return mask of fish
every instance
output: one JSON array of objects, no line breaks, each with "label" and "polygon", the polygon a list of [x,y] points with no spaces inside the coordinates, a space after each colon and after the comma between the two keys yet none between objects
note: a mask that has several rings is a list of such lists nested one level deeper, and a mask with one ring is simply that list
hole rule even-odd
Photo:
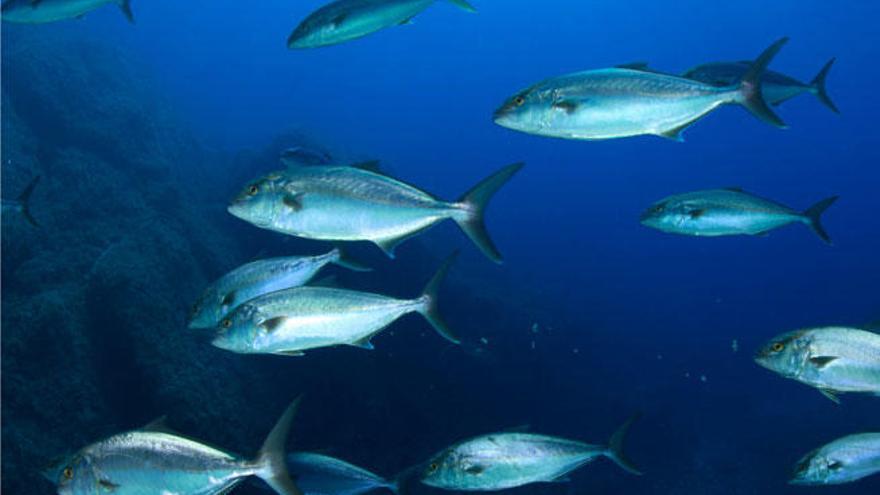
[{"label": "fish", "polygon": [[758,350],[754,358],[757,364],[786,378],[792,379],[815,388],[832,401],[839,403],[838,394],[849,392],[864,393],[880,396],[880,334],[849,327],[822,327],[785,333],[774,338]]},{"label": "fish", "polygon": [[287,463],[288,469],[295,477],[297,485],[304,495],[358,495],[376,490],[383,489],[389,490],[394,493],[398,493],[398,485],[396,481],[389,481],[367,470],[336,458],[316,453],[304,452],[298,452],[287,455]]},{"label": "fish", "polygon": [[122,12],[130,23],[134,23],[134,17],[131,8],[131,0],[5,0],[0,7],[0,16],[2,20],[15,23],[36,24],[47,23],[81,17],[90,12],[108,4],[117,4]]},{"label": "fish", "polygon": [[[777,106],[794,97],[807,93],[814,95],[821,103],[835,113],[841,113],[828,94],[826,88],[826,79],[836,59],[832,57],[808,84],[782,73],[770,70],[764,72],[761,79],[761,86],[764,99],[772,105]],[[699,65],[684,72],[682,77],[700,81],[717,86],[726,86],[736,83],[749,69],[751,63],[746,60],[736,62],[718,62]]]},{"label": "fish", "polygon": [[279,290],[308,284],[322,268],[332,263],[356,271],[370,271],[370,268],[346,259],[337,247],[328,253],[315,256],[288,256],[254,261],[241,266],[223,276],[207,288],[192,308],[188,320],[188,328],[215,328],[224,317],[240,305],[256,297]]},{"label": "fish", "polygon": [[283,163],[289,166],[312,166],[327,165],[332,163],[333,159],[331,155],[323,151],[300,146],[286,149],[282,152],[280,158]]},{"label": "fish", "polygon": [[336,288],[303,286],[274,292],[246,302],[221,321],[212,344],[216,347],[233,352],[247,354],[271,354],[289,356],[301,356],[307,350],[340,345],[348,345],[373,350],[371,338],[405,314],[416,312],[424,316],[440,336],[455,344],[461,342],[442,321],[437,308],[437,298],[440,286],[458,253],[453,253],[442,265],[427,285],[421,296],[414,299],[404,300],[378,294]]},{"label": "fish", "polygon": [[159,421],[138,430],[121,433],[87,446],[70,457],[67,465],[60,470],[57,480],[58,495],[91,495],[101,493],[118,495],[165,494],[190,495],[219,495],[228,493],[244,480],[252,476],[261,478],[280,495],[302,495],[289,476],[286,464],[284,449],[292,421],[300,402],[298,397],[287,408],[266,439],[258,455],[253,459],[246,459],[172,432]]},{"label": "fish", "polygon": [[492,196],[523,167],[521,162],[503,168],[482,181],[454,202],[442,201],[420,189],[377,172],[349,166],[299,167],[271,173],[248,184],[232,201],[228,208],[229,213],[258,227],[290,235],[318,240],[337,241],[371,241],[393,259],[396,246],[445,219],[453,219],[486,256],[497,263],[501,263],[501,255],[490,238],[484,224],[484,213]]},{"label": "fish", "polygon": [[608,458],[630,473],[640,475],[641,473],[623,453],[622,445],[627,432],[638,416],[634,416],[621,426],[612,436],[607,446],[589,444],[557,437],[519,432],[504,432],[479,436],[459,443],[441,452],[427,462],[421,473],[421,482],[431,487],[459,491],[491,491],[513,488],[533,483],[566,481],[568,473],[603,456]]},{"label": "fish", "polygon": [[694,236],[765,235],[777,228],[793,223],[803,223],[810,227],[821,240],[830,245],[833,242],[821,223],[821,216],[839,197],[834,196],[821,200],[803,212],[797,211],[779,203],[750,194],[739,188],[726,188],[691,192],[667,197],[655,203],[641,214],[640,220],[641,224],[664,232]]},{"label": "fish", "polygon": [[795,485],[833,485],[849,483],[880,472],[880,433],[871,432],[849,435],[833,441],[807,454],[797,463],[792,477],[789,483]]},{"label": "fish", "polygon": [[2,199],[2,213],[19,214],[29,223],[35,227],[39,227],[38,223],[31,213],[30,206],[30,199],[33,192],[40,180],[39,174],[31,180],[17,198],[13,199]]},{"label": "fish", "polygon": [[785,123],[771,110],[762,97],[762,76],[766,68],[789,38],[782,38],[765,50],[743,75],[741,79],[728,86],[720,87],[678,76],[647,71],[636,68],[616,67],[585,71],[552,78],[536,84],[510,97],[495,111],[493,119],[496,124],[509,129],[542,136],[584,140],[601,140],[646,135],[654,135],[683,142],[683,132],[700,119],[719,107],[730,104],[741,105],[758,118],[776,127],[785,128]]},{"label": "fish", "polygon": [[[360,38],[389,27],[411,23],[412,19],[433,4],[437,0],[337,0],[322,7],[310,14],[296,27],[287,40],[288,49],[314,48],[334,45]],[[476,12],[475,8],[466,0],[448,0],[466,12]]]}]

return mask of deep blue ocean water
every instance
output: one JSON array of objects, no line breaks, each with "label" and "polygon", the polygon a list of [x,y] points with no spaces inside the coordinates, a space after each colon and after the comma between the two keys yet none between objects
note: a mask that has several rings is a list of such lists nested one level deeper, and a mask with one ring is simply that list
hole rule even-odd
[{"label": "deep blue ocean water", "polygon": [[[880,494],[880,477],[840,487],[805,488],[786,485],[794,461],[812,449],[844,434],[880,430],[880,398],[847,394],[837,406],[814,390],[761,369],[751,359],[759,345],[785,330],[836,324],[862,326],[880,320],[880,162],[876,134],[880,4],[866,1],[667,2],[477,1],[473,16],[441,1],[406,25],[335,47],[290,52],[285,37],[322,0],[181,2],[133,0],[134,27],[111,5],[77,20],[37,26],[3,25],[3,198],[12,197],[36,174],[43,178],[32,204],[40,229],[3,217],[3,492],[53,493],[38,472],[53,458],[163,414],[184,432],[242,453],[255,450],[285,402],[301,391],[307,394],[290,449],[321,450],[389,476],[468,436],[529,424],[532,430],[601,444],[632,412],[641,411],[626,448],[646,475],[633,477],[603,459],[576,472],[569,483],[526,486],[510,493],[719,494]],[[463,248],[443,295],[442,312],[466,342],[457,348],[440,339],[418,317],[407,317],[375,339],[376,350],[327,349],[299,358],[232,355],[212,348],[182,324],[187,308],[207,283],[255,256],[324,252],[327,244],[289,241],[228,216],[224,207],[244,181],[281,167],[273,158],[296,134],[353,160],[377,158],[396,176],[450,200],[502,165],[523,160],[527,167],[493,200],[486,223],[506,262],[495,267],[449,222],[401,246],[393,263],[369,244],[354,251],[377,269],[371,274],[338,273],[350,286],[402,296],[414,296],[449,250]],[[751,59],[781,35],[792,37],[771,67],[808,82],[830,57],[837,57],[827,88],[842,114],[833,114],[807,94],[778,108],[790,129],[777,131],[734,106],[714,112],[686,131],[684,144],[651,137],[594,142],[557,140],[518,133],[493,124],[492,111],[514,92],[547,77],[639,60],[676,73],[706,61]],[[639,213],[654,201],[673,193],[733,185],[802,210],[830,194],[841,197],[823,219],[835,245],[827,247],[805,226],[791,225],[764,237],[693,238],[664,234],[639,225]],[[264,493],[255,481],[239,493]]]}]

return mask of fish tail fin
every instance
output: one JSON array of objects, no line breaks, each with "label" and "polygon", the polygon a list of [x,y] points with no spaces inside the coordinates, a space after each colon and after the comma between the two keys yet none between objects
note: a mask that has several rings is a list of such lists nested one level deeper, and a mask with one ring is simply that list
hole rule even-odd
[{"label": "fish tail fin", "polygon": [[30,198],[34,190],[40,179],[39,174],[29,183],[18,197],[17,199],[21,206],[21,211],[26,220],[35,227],[40,227],[31,213],[30,208]]},{"label": "fish tail fin", "polygon": [[438,300],[439,289],[451,266],[459,254],[457,249],[444,262],[427,284],[420,299],[423,303],[418,310],[428,321],[439,335],[453,343],[458,344],[461,342],[452,332],[439,314],[437,302]]},{"label": "fish tail fin", "polygon": [[839,114],[839,110],[830,98],[826,90],[826,78],[837,58],[831,58],[822,68],[810,83],[814,91],[817,98],[827,107],[832,111]]},{"label": "fish tail fin", "polygon": [[485,255],[497,263],[501,263],[502,257],[490,237],[485,227],[484,213],[489,202],[497,191],[517,173],[525,164],[517,163],[505,167],[484,179],[461,197],[458,203],[463,214],[453,217],[460,227]]},{"label": "fish tail fin", "polygon": [[604,455],[610,459],[623,469],[635,475],[641,475],[643,474],[628,458],[623,451],[623,443],[630,427],[635,421],[639,419],[640,414],[636,413],[617,429],[611,437],[609,441],[607,449]]},{"label": "fish tail fin", "polygon": [[131,8],[131,0],[119,0],[119,7],[122,12],[131,24],[135,24],[135,21],[132,9]]},{"label": "fish tail fin", "polygon": [[769,64],[789,38],[785,36],[767,48],[752,64],[741,80],[739,86],[740,97],[739,102],[757,118],[779,128],[787,128],[783,120],[773,112],[763,97],[761,80],[766,69]]},{"label": "fish tail fin", "polygon": [[463,10],[470,13],[476,13],[477,9],[471,4],[466,0],[448,0],[452,3]]},{"label": "fish tail fin", "polygon": [[292,423],[302,398],[300,395],[289,405],[267,437],[259,453],[257,462],[261,469],[256,474],[280,495],[302,495],[302,493],[294,483],[289,474],[285,457],[285,447]]},{"label": "fish tail fin", "polygon": [[347,253],[339,247],[335,247],[329,254],[331,255],[331,262],[337,265],[350,270],[362,272],[367,272],[372,271],[372,268],[356,261],[348,257]]},{"label": "fish tail fin", "polygon": [[827,244],[832,244],[831,238],[825,230],[821,223],[821,216],[831,205],[835,203],[839,196],[833,196],[822,200],[805,210],[803,214],[807,223],[820,238]]}]

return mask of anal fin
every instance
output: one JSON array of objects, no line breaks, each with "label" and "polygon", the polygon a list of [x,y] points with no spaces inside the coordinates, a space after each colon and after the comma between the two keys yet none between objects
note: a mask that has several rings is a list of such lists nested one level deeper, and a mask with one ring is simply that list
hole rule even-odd
[{"label": "anal fin", "polygon": [[374,348],[373,344],[371,343],[371,339],[373,335],[369,335],[358,340],[351,342],[350,345],[358,347],[369,350],[373,350]]}]

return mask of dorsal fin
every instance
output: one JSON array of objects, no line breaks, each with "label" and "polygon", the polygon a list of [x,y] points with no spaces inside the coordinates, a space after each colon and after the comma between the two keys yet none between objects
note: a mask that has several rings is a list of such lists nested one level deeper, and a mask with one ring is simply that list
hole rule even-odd
[{"label": "dorsal fin", "polygon": [[165,433],[177,435],[178,433],[168,426],[167,421],[167,415],[162,415],[143,426],[139,429],[143,431]]},{"label": "dorsal fin", "polygon": [[369,171],[376,173],[381,174],[383,173],[381,169],[379,160],[367,160],[369,161],[356,162],[349,165],[349,167],[356,168]]},{"label": "dorsal fin", "polygon": [[741,193],[745,192],[743,188],[741,187],[735,186],[731,186],[733,187],[727,187],[721,188],[724,190]]},{"label": "dorsal fin", "polygon": [[615,66],[616,68],[636,70],[643,71],[650,71],[649,63],[644,61],[636,61],[638,62],[633,62],[621,64]]}]

